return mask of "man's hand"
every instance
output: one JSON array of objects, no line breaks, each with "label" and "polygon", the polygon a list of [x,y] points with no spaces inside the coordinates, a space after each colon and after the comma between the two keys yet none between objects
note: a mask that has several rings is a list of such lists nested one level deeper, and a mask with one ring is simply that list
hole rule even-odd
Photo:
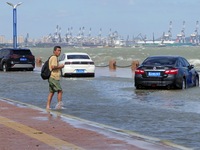
[{"label": "man's hand", "polygon": [[64,67],[64,64],[61,64],[57,66],[52,66],[52,70],[56,69],[60,69]]},{"label": "man's hand", "polygon": [[64,66],[64,64],[59,65],[60,68],[63,68]]}]

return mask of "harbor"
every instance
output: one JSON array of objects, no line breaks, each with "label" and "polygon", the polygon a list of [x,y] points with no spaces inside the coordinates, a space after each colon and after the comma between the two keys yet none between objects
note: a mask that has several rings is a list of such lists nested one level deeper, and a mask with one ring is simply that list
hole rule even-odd
[{"label": "harbor", "polygon": [[[186,22],[184,21],[183,20],[182,28],[179,33],[176,34],[176,38],[172,38],[172,21],[170,21],[169,26],[169,30],[168,28],[167,32],[163,32],[160,37],[156,37],[154,36],[154,32],[152,30],[152,37],[147,37],[144,33],[140,33],[136,36],[131,35],[127,35],[126,37],[122,36],[119,31],[114,31],[110,28],[108,33],[101,33],[103,32],[102,28],[100,28],[97,35],[96,36],[92,35],[92,28],[87,29],[87,32],[85,27],[80,27],[78,31],[79,32],[74,33],[74,31],[73,27],[68,28],[66,33],[65,33],[63,37],[61,30],[61,27],[57,25],[54,33],[50,33],[49,35],[45,37],[44,41],[40,43],[35,43],[36,46],[45,46],[59,44],[68,47],[83,47],[87,48],[102,47],[113,47],[117,48],[124,47],[142,47],[140,46],[147,47],[163,47],[167,46],[171,47],[176,46],[198,46],[200,37],[199,36],[199,21],[196,21],[196,26],[195,24],[194,32],[189,35],[186,35],[185,30],[185,26]],[[25,45],[28,45],[28,35],[26,39]],[[107,35],[108,36],[103,36],[103,35]]]},{"label": "harbor", "polygon": [[[160,33],[160,37],[155,37],[153,30],[152,33],[152,37],[147,37],[144,33],[140,33],[136,36],[130,35],[125,36],[121,35],[119,31],[114,31],[110,28],[106,33],[101,27],[98,31],[92,31],[92,28],[81,27],[75,31],[76,30],[72,27],[67,28],[67,32],[61,32],[61,28],[58,24],[56,27],[55,32],[50,33],[47,35],[45,35],[39,39],[34,39],[29,36],[28,32],[26,36],[18,36],[18,47],[51,47],[56,45],[60,45],[63,47],[86,48],[111,48],[134,47],[175,47],[180,46],[184,47],[191,46],[199,46],[199,21],[196,21],[196,25],[194,25],[194,32],[189,35],[185,33],[186,27],[185,23],[187,22],[183,21],[182,28],[179,33],[176,34],[176,38],[172,36],[172,20],[169,24],[169,28],[166,32]],[[13,43],[7,43],[4,36],[1,36],[0,47],[11,47]],[[92,33],[95,32],[96,34]]]}]

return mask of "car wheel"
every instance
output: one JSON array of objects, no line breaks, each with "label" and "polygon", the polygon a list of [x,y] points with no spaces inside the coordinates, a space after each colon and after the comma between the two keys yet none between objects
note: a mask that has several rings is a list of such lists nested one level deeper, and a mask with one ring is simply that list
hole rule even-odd
[{"label": "car wheel", "polygon": [[144,88],[140,85],[136,85],[135,88],[137,89],[141,89]]},{"label": "car wheel", "polygon": [[134,87],[137,89],[142,89],[138,86]]},{"label": "car wheel", "polygon": [[186,89],[187,87],[186,81],[183,77],[181,88],[182,89]]},{"label": "car wheel", "polygon": [[195,82],[195,86],[197,86],[198,88],[199,84],[199,79],[200,78],[196,77]]},{"label": "car wheel", "polygon": [[173,86],[169,85],[168,85],[165,87],[169,90],[173,88]]},{"label": "car wheel", "polygon": [[27,71],[33,71],[33,68],[29,68],[31,69],[27,69]]},{"label": "car wheel", "polygon": [[5,63],[3,63],[3,72],[7,72],[8,71],[7,66],[7,64]]},{"label": "car wheel", "polygon": [[90,77],[95,77],[95,73],[94,73],[90,75],[92,76]]}]

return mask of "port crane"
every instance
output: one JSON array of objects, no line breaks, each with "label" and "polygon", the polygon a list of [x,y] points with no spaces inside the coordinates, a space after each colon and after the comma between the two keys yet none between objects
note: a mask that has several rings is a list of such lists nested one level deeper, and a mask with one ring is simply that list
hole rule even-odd
[{"label": "port crane", "polygon": [[27,33],[26,38],[25,36],[24,43],[25,47],[27,47],[29,42],[29,33]]},{"label": "port crane", "polygon": [[98,37],[101,38],[102,32],[102,28],[100,28],[99,31]]},{"label": "port crane", "polygon": [[199,43],[199,37],[198,33],[199,25],[199,21],[196,21],[196,28],[194,32],[194,34],[193,32],[190,36],[190,39],[191,43],[196,44],[198,45]]},{"label": "port crane", "polygon": [[92,29],[90,27],[88,37],[90,38],[91,37],[91,33]]},{"label": "port crane", "polygon": [[68,27],[67,33],[65,35],[65,40],[68,44],[72,38],[72,33],[73,27],[69,28]]},{"label": "port crane", "polygon": [[107,44],[112,47],[114,46],[117,41],[117,43],[119,46],[118,42],[119,44],[119,39],[118,41],[119,37],[118,32],[116,31],[112,32],[110,28],[108,39],[109,43]]},{"label": "port crane", "polygon": [[60,28],[57,24],[56,29],[56,30],[54,34],[53,35],[51,34],[50,33],[47,39],[53,42],[54,43],[58,43],[62,42],[61,35],[61,26]]},{"label": "port crane", "polygon": [[136,37],[135,39],[138,39],[140,37],[143,42],[146,43],[147,39],[146,35],[143,36],[140,32]]},{"label": "port crane", "polygon": [[172,35],[172,31],[171,33],[172,29],[172,21],[170,21],[169,26],[169,28],[168,33],[163,33],[163,36],[162,41],[171,41]]},{"label": "port crane", "polygon": [[177,40],[175,40],[179,43],[185,43],[185,21],[183,21],[182,29],[180,34],[177,34]]}]

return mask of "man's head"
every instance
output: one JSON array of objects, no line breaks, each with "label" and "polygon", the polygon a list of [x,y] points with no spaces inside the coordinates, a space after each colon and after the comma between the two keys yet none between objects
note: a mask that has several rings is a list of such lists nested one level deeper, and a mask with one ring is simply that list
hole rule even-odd
[{"label": "man's head", "polygon": [[54,49],[53,53],[58,57],[59,56],[60,56],[61,51],[61,47],[59,46],[55,46]]}]

